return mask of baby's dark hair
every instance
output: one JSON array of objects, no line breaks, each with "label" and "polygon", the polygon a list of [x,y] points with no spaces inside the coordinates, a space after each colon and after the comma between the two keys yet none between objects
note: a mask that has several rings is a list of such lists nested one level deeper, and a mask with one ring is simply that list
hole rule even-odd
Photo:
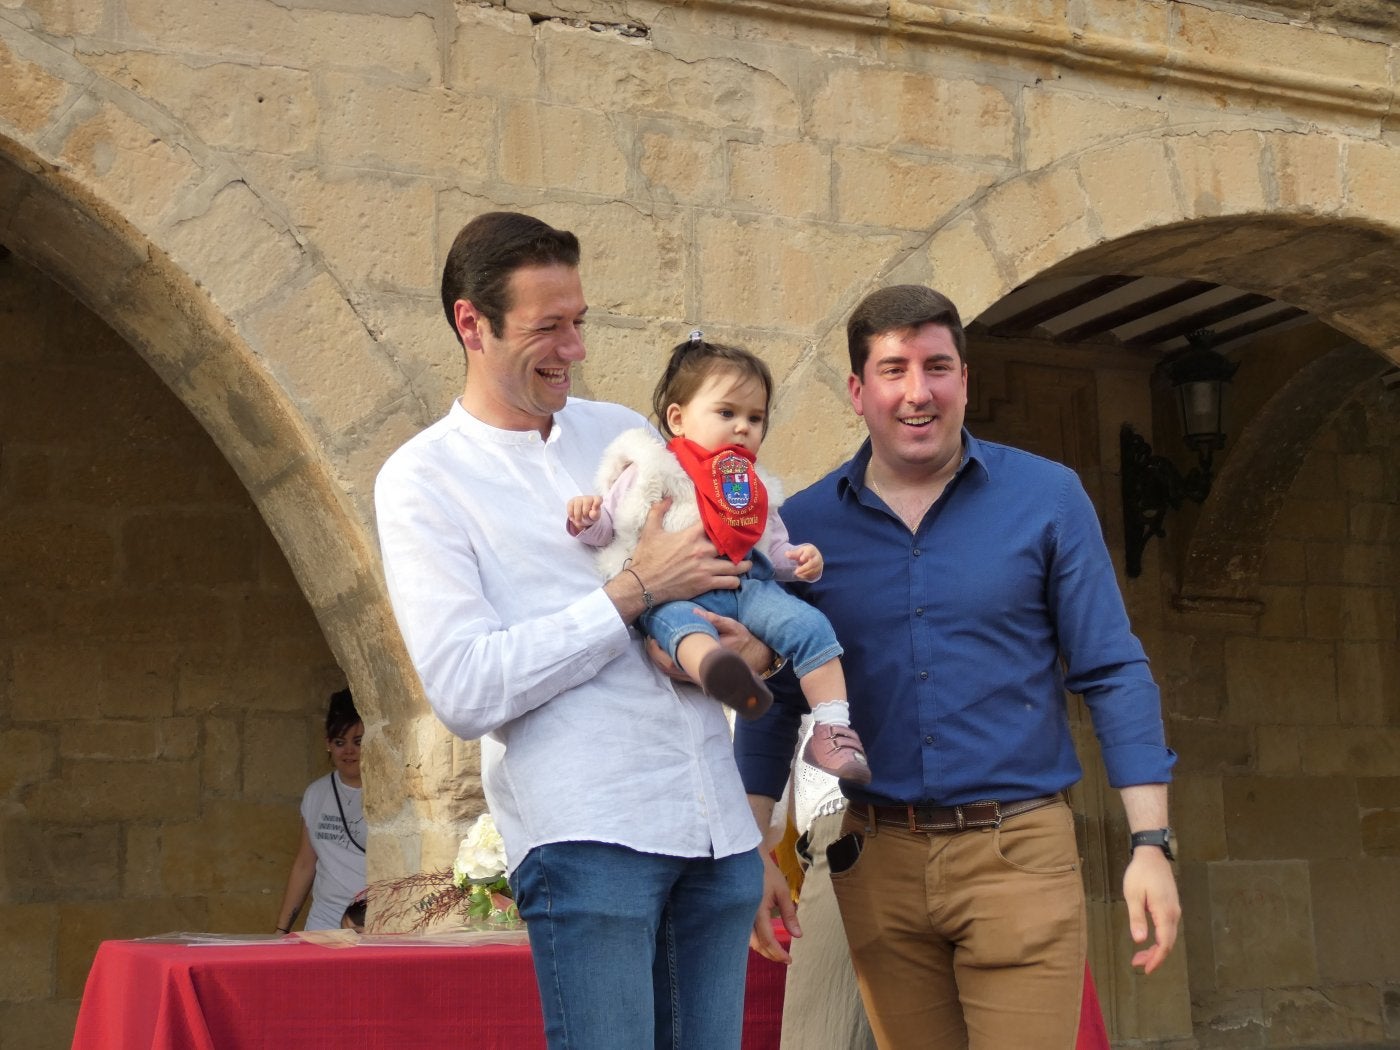
[{"label": "baby's dark hair", "polygon": [[773,380],[767,365],[753,353],[740,347],[707,341],[700,332],[694,332],[689,339],[676,345],[671,351],[668,364],[653,393],[652,406],[660,430],[667,439],[675,437],[667,423],[667,409],[672,404],[686,405],[710,376],[721,371],[731,371],[743,377],[755,379],[763,385],[765,410],[764,429],[766,435],[768,421],[766,412],[772,400]]},{"label": "baby's dark hair", "polygon": [[345,735],[355,724],[363,722],[355,707],[350,688],[345,688],[331,695],[325,723],[326,739],[330,740]]}]

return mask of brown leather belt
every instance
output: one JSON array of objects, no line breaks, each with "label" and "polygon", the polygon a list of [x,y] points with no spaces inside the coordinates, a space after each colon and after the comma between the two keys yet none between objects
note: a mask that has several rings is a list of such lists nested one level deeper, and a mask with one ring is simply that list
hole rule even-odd
[{"label": "brown leather belt", "polygon": [[852,801],[849,807],[850,814],[863,819],[872,819],[877,824],[902,828],[913,832],[950,833],[971,829],[997,828],[1005,818],[1055,804],[1063,800],[1063,795],[1057,794],[1007,803],[990,800],[974,802],[956,806],[938,806],[926,804],[910,804],[902,806],[872,806]]}]

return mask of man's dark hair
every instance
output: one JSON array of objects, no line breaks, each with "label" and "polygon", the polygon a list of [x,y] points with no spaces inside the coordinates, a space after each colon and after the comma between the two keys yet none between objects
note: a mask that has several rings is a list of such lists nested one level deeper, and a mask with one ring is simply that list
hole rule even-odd
[{"label": "man's dark hair", "polygon": [[350,688],[346,688],[333,693],[330,698],[325,724],[327,741],[346,735],[351,728],[362,720],[354,704]]},{"label": "man's dark hair", "polygon": [[851,370],[854,375],[863,378],[863,369],[868,359],[871,338],[896,330],[915,329],[930,323],[945,326],[949,330],[961,362],[966,362],[964,329],[955,305],[943,294],[921,285],[898,285],[880,289],[867,295],[856,307],[847,323],[847,339]]},{"label": "man's dark hair", "polygon": [[580,255],[579,243],[574,233],[556,229],[533,217],[515,212],[489,212],[472,219],[458,233],[449,252],[442,275],[441,296],[446,317],[460,344],[461,338],[456,329],[454,304],[458,300],[468,300],[485,317],[493,335],[501,335],[503,319],[510,307],[508,283],[512,274],[521,267],[560,264],[577,268]]}]

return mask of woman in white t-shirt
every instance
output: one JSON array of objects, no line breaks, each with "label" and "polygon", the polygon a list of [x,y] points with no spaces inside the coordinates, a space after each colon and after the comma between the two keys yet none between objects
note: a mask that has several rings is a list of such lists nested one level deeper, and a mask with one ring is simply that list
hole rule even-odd
[{"label": "woman in white t-shirt", "polygon": [[308,786],[301,802],[302,828],[300,846],[290,873],[276,924],[277,933],[289,933],[309,893],[313,904],[304,928],[310,930],[340,928],[347,907],[366,885],[366,826],[363,814],[360,766],[360,748],[364,729],[348,688],[332,695],[326,720],[326,744],[334,769]]}]

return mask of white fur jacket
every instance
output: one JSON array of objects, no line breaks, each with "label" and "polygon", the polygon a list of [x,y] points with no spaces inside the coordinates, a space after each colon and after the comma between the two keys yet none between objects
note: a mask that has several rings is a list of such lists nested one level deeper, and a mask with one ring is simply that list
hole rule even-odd
[{"label": "white fur jacket", "polygon": [[[701,521],[694,484],[674,455],[646,428],[634,428],[619,435],[606,449],[596,479],[598,491],[605,494],[598,520],[576,538],[599,549],[597,557],[600,574],[607,579],[617,574],[634,551],[652,504],[669,495],[673,501],[661,524],[668,531],[680,531]],[[767,555],[779,580],[795,580],[794,564],[785,556],[793,547],[777,510],[783,499],[779,482],[758,471],[768,495],[768,516],[764,532],[755,548]]]}]

